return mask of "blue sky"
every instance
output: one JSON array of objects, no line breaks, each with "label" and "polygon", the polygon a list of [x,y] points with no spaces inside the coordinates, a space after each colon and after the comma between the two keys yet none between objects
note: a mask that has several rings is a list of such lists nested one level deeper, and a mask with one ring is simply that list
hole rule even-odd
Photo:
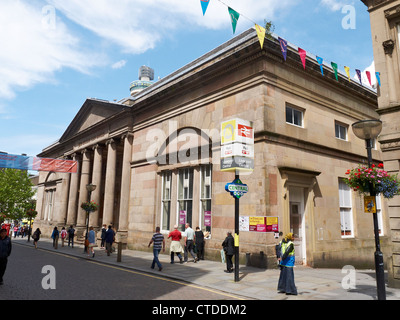
[{"label": "blue sky", "polygon": [[[130,82],[137,80],[139,67],[146,64],[154,69],[156,79],[164,77],[233,37],[227,5],[241,14],[237,24],[236,35],[254,26],[254,22],[263,25],[264,19],[273,21],[277,35],[313,54],[323,57],[326,63],[336,62],[344,74],[343,66],[350,66],[352,78],[356,69],[364,70],[373,64],[373,57],[369,15],[362,1],[306,0],[301,1],[287,0],[211,0],[204,17],[199,0],[26,0],[0,0],[0,122],[0,150],[13,154],[25,153],[33,157],[61,136],[87,98],[118,100],[128,97]],[[343,26],[343,22],[353,23],[350,29]],[[342,8],[353,8],[354,15]]]}]

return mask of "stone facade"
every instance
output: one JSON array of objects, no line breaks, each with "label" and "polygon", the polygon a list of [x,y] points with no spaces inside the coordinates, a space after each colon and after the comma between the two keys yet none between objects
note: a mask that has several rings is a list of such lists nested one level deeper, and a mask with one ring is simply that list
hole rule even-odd
[{"label": "stone facade", "polygon": [[[64,175],[53,173],[40,173],[36,224],[49,229],[55,225],[72,224],[84,229],[83,211],[78,205],[89,197],[84,185],[90,182],[98,186],[91,198],[100,202],[100,210],[89,219],[95,227],[112,222],[129,248],[145,250],[155,228],[159,225],[165,234],[180,222],[183,214],[193,227],[199,226],[211,235],[206,241],[206,258],[218,259],[225,232],[234,230],[234,200],[225,190],[225,184],[234,180],[234,173],[220,172],[220,123],[235,117],[252,121],[255,129],[255,167],[252,173],[239,175],[248,186],[250,192],[240,199],[240,216],[279,217],[279,231],[286,233],[292,231],[298,235],[296,246],[297,261],[316,267],[340,267],[349,264],[360,267],[373,267],[374,240],[372,218],[363,212],[362,199],[340,182],[347,170],[367,161],[364,142],[355,137],[351,130],[351,124],[362,119],[378,119],[376,94],[341,75],[337,81],[331,68],[324,66],[324,77],[314,57],[308,56],[304,70],[296,48],[289,46],[287,60],[283,60],[277,40],[267,40],[262,51],[255,30],[249,30],[231,40],[133,96],[116,103],[88,99],[67,130],[57,143],[43,150],[41,157],[68,157],[81,161],[79,174]],[[268,267],[276,267],[274,233],[242,232],[240,234],[240,254],[243,262],[247,252]],[[386,258],[390,235],[386,203],[382,200],[381,213],[382,248]],[[383,160],[378,146],[373,152],[374,162]],[[211,214],[211,225],[205,224],[205,214]],[[346,135],[336,137],[335,128]]]},{"label": "stone facade", "polygon": [[[374,58],[376,71],[379,71],[381,75],[381,87],[378,88],[378,103],[379,107],[378,112],[383,123],[383,129],[379,139],[381,146],[384,163],[386,170],[393,174],[400,174],[400,132],[399,128],[400,110],[400,0],[363,0],[370,14]],[[400,196],[396,196],[393,200],[389,201],[388,207],[389,224],[391,231],[391,243],[393,252],[389,260],[389,285],[400,288]]]}]

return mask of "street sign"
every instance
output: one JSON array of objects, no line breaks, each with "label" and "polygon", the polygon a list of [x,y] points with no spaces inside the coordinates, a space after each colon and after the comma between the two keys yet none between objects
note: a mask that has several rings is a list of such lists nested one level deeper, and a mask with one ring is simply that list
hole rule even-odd
[{"label": "street sign", "polygon": [[235,198],[240,199],[244,194],[248,192],[248,187],[245,183],[244,185],[240,179],[236,179],[231,183],[226,184],[225,189],[228,192]]},{"label": "street sign", "polygon": [[221,158],[233,157],[240,156],[238,157],[243,157],[254,158],[254,145],[250,144],[248,145],[240,143],[232,143],[230,144],[226,144],[221,146]]},{"label": "street sign", "polygon": [[240,157],[236,156],[236,157],[225,158],[221,158],[220,167],[222,172],[223,171],[233,171],[237,170],[244,171],[252,171],[254,168],[254,159],[244,157]]},{"label": "street sign", "polygon": [[228,121],[222,122],[221,127],[221,145],[238,142],[239,143],[254,144],[254,134],[253,125],[251,121],[236,118]]}]

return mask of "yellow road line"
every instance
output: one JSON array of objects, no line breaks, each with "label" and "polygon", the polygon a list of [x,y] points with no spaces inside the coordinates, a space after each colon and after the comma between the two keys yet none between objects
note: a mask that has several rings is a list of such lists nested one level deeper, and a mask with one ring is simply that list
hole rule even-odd
[{"label": "yellow road line", "polygon": [[103,264],[100,262],[90,261],[86,262],[91,263],[123,271],[148,277],[173,283],[186,286],[195,288],[221,295],[239,300],[246,300],[246,299],[220,292],[210,289],[198,286],[199,285],[190,284],[179,281],[174,280],[154,275],[147,274],[142,272],[135,271],[127,269],[109,265]]}]

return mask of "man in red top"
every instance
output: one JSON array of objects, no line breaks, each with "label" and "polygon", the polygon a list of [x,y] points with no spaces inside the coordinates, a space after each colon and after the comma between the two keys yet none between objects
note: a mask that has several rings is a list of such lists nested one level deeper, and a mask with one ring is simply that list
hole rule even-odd
[{"label": "man in red top", "polygon": [[174,231],[171,231],[168,236],[168,239],[171,238],[170,252],[171,258],[171,264],[175,263],[174,262],[174,254],[175,252],[180,260],[180,263],[183,263],[183,260],[181,254],[182,253],[184,252],[182,247],[180,241],[182,237],[181,233],[178,229],[178,227],[176,224],[174,227]]}]

